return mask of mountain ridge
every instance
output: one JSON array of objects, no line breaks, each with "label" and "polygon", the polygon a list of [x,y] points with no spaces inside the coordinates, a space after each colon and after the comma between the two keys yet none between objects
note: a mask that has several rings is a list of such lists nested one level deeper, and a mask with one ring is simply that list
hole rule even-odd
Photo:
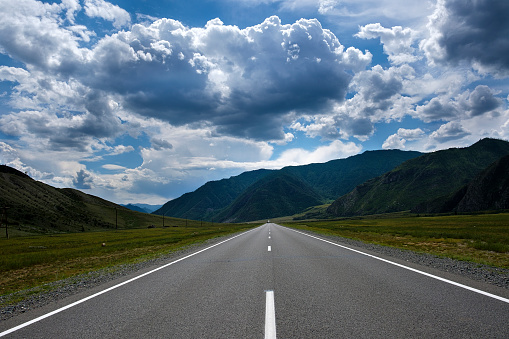
[{"label": "mountain ridge", "polygon": [[410,210],[414,207],[450,194],[468,183],[483,170],[501,157],[509,153],[509,142],[501,140],[485,138],[468,147],[462,148],[453,148],[425,154],[421,156],[407,161],[392,170],[355,187],[352,191],[340,197],[331,204],[327,210],[330,215],[341,217],[395,212],[399,211]]},{"label": "mountain ridge", "polygon": [[7,224],[10,229],[9,234],[13,232],[19,234],[47,234],[91,231],[120,228],[127,228],[146,227],[158,221],[156,217],[149,214],[136,212],[96,196],[90,195],[72,188],[56,188],[39,181],[33,179],[28,175],[6,165],[0,165],[0,206],[2,210],[6,206]]},{"label": "mountain ridge", "polygon": [[[289,181],[299,180],[312,191],[320,196],[319,203],[330,202],[366,180],[381,174],[409,159],[422,155],[422,153],[414,151],[388,150],[365,151],[360,154],[343,159],[337,159],[322,163],[285,167],[279,170],[260,170],[245,172],[237,176],[217,181],[208,182],[193,192],[187,193],[176,199],[169,201],[160,209],[154,212],[154,214],[208,221],[223,222],[228,220],[235,215],[238,222],[265,219],[267,209],[273,210],[274,214],[270,218],[281,216],[283,212],[277,212],[277,208],[269,205],[264,212],[256,208],[250,210],[254,211],[249,217],[246,213],[250,206],[243,206],[236,200],[243,194],[247,195],[256,193],[248,190],[257,190],[256,182],[268,176],[283,176],[277,182],[282,185],[292,186]],[[280,191],[283,197],[279,199],[273,199],[274,204],[280,204],[280,211],[286,211],[293,210],[284,205],[289,201],[301,201],[295,197],[285,197],[286,192]],[[260,204],[254,200],[245,197],[241,199],[246,204]],[[302,200],[307,200],[304,196],[309,195],[301,191]],[[242,212],[237,212],[233,209],[242,209]],[[303,209],[313,206],[306,205]],[[223,199],[218,199],[219,195]],[[309,198],[309,202],[314,200]]]}]

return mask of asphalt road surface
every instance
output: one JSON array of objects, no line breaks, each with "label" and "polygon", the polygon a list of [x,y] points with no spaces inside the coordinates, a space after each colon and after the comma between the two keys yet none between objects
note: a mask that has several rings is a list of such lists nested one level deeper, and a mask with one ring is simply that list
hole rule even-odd
[{"label": "asphalt road surface", "polygon": [[23,314],[0,323],[0,336],[11,338],[276,338],[509,338],[509,294],[507,290],[452,276],[388,258],[375,257],[364,251],[360,252],[274,224],[266,224],[252,230],[139,275],[125,278]]}]

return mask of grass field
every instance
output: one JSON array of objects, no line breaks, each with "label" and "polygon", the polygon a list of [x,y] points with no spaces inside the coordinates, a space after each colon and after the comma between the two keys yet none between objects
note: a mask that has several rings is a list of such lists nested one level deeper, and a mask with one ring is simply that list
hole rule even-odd
[{"label": "grass field", "polygon": [[198,221],[189,221],[187,226],[151,228],[48,235],[16,237],[10,239],[0,238],[0,295],[6,294],[51,282],[83,273],[117,265],[145,260],[166,254],[189,245],[217,237],[245,230],[256,225],[202,223]]},{"label": "grass field", "polygon": [[[155,228],[131,229],[76,233],[13,237],[10,239],[0,238],[0,295],[4,295],[84,273],[127,263],[133,263],[157,257],[195,243],[255,227],[259,224],[215,224],[181,220],[177,228],[177,221],[168,219],[165,228],[159,225]],[[392,215],[381,217],[352,218],[333,221],[315,221],[283,222],[271,220],[290,227],[313,231],[327,235],[335,235],[383,245],[423,252],[499,267],[509,268],[509,213],[423,217],[403,215]]]},{"label": "grass field", "polygon": [[355,218],[333,221],[315,221],[287,222],[283,225],[304,230],[308,230],[327,235],[333,235],[389,246],[442,256],[505,268],[509,268],[509,213],[494,214],[460,215],[424,217],[413,216],[385,218]]}]

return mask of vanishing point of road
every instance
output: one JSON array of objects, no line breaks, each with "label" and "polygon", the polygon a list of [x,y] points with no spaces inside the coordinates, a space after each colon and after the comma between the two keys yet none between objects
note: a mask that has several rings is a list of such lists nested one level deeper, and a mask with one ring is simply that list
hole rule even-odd
[{"label": "vanishing point of road", "polygon": [[114,281],[9,319],[0,323],[0,336],[8,338],[293,338],[509,338],[509,291],[465,278],[370,253],[271,223],[263,225],[149,270]]}]

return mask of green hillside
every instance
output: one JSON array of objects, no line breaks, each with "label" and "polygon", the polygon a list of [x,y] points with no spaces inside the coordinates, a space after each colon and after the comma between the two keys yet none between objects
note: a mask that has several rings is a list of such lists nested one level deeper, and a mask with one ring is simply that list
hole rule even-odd
[{"label": "green hillside", "polygon": [[254,183],[272,172],[269,170],[257,170],[241,173],[243,174],[226,179],[208,182],[193,192],[187,193],[176,199],[169,201],[160,208],[152,214],[171,216],[169,217],[184,218],[198,220],[217,221],[215,215],[230,204],[246,189]]},{"label": "green hillside", "polygon": [[422,155],[422,153],[414,151],[388,150],[377,150],[375,151],[367,151],[363,153],[343,159],[334,160],[324,163],[312,164],[300,166],[292,166],[283,168],[281,172],[293,175],[305,182],[321,195],[325,200],[332,201],[349,192],[359,184],[391,170],[402,163],[408,160]]},{"label": "green hillside", "polygon": [[374,214],[410,210],[420,204],[449,195],[467,184],[489,165],[503,156],[509,154],[509,142],[492,139],[484,139],[469,147],[463,148],[455,148],[431,153],[406,161],[395,169],[376,178],[369,180],[358,186],[349,193],[339,198],[328,208],[327,212],[334,216],[348,216]]},{"label": "green hillside", "polygon": [[454,194],[429,201],[424,202],[413,208],[412,212],[419,213],[433,213],[456,212],[465,213],[479,211],[509,209],[509,155],[506,155],[495,162],[477,176],[468,184],[457,190]]},{"label": "green hillside", "polygon": [[120,228],[134,228],[145,227],[162,222],[161,218],[153,215],[133,211],[95,196],[89,195],[77,190],[68,188],[58,189],[32,179],[25,174],[7,166],[0,165],[0,212],[3,212],[3,207],[7,207],[6,211],[8,228],[11,235],[22,234],[39,234],[77,232]]},{"label": "green hillside", "polygon": [[[392,169],[406,160],[414,158],[422,154],[418,152],[394,150],[380,150],[376,151],[367,151],[361,154],[344,159],[333,160],[325,163],[286,167],[278,171],[262,170],[247,172],[231,178],[207,183],[195,191],[168,202],[160,209],[153,213],[168,216],[220,222],[234,219],[248,221],[283,216],[290,211],[299,212],[308,207],[332,201],[338,197],[350,191],[357,185]],[[277,190],[279,197],[273,199],[278,204],[270,204],[264,201],[264,195],[257,191],[259,186],[264,186],[266,190],[271,191],[270,185],[274,185],[273,190]],[[285,190],[280,188],[296,180],[310,191],[302,190],[296,191],[291,189]],[[272,179],[266,182],[257,183],[270,175]],[[290,200],[295,203],[289,206]],[[279,175],[280,179],[274,180]]]},{"label": "green hillside", "polygon": [[229,206],[221,213],[217,217],[221,220],[228,222],[243,222],[253,220],[254,216],[258,219],[266,219],[277,216],[291,215],[303,210],[308,207],[320,204],[322,197],[304,182],[292,176],[282,173],[273,173],[257,182],[247,189]]}]

